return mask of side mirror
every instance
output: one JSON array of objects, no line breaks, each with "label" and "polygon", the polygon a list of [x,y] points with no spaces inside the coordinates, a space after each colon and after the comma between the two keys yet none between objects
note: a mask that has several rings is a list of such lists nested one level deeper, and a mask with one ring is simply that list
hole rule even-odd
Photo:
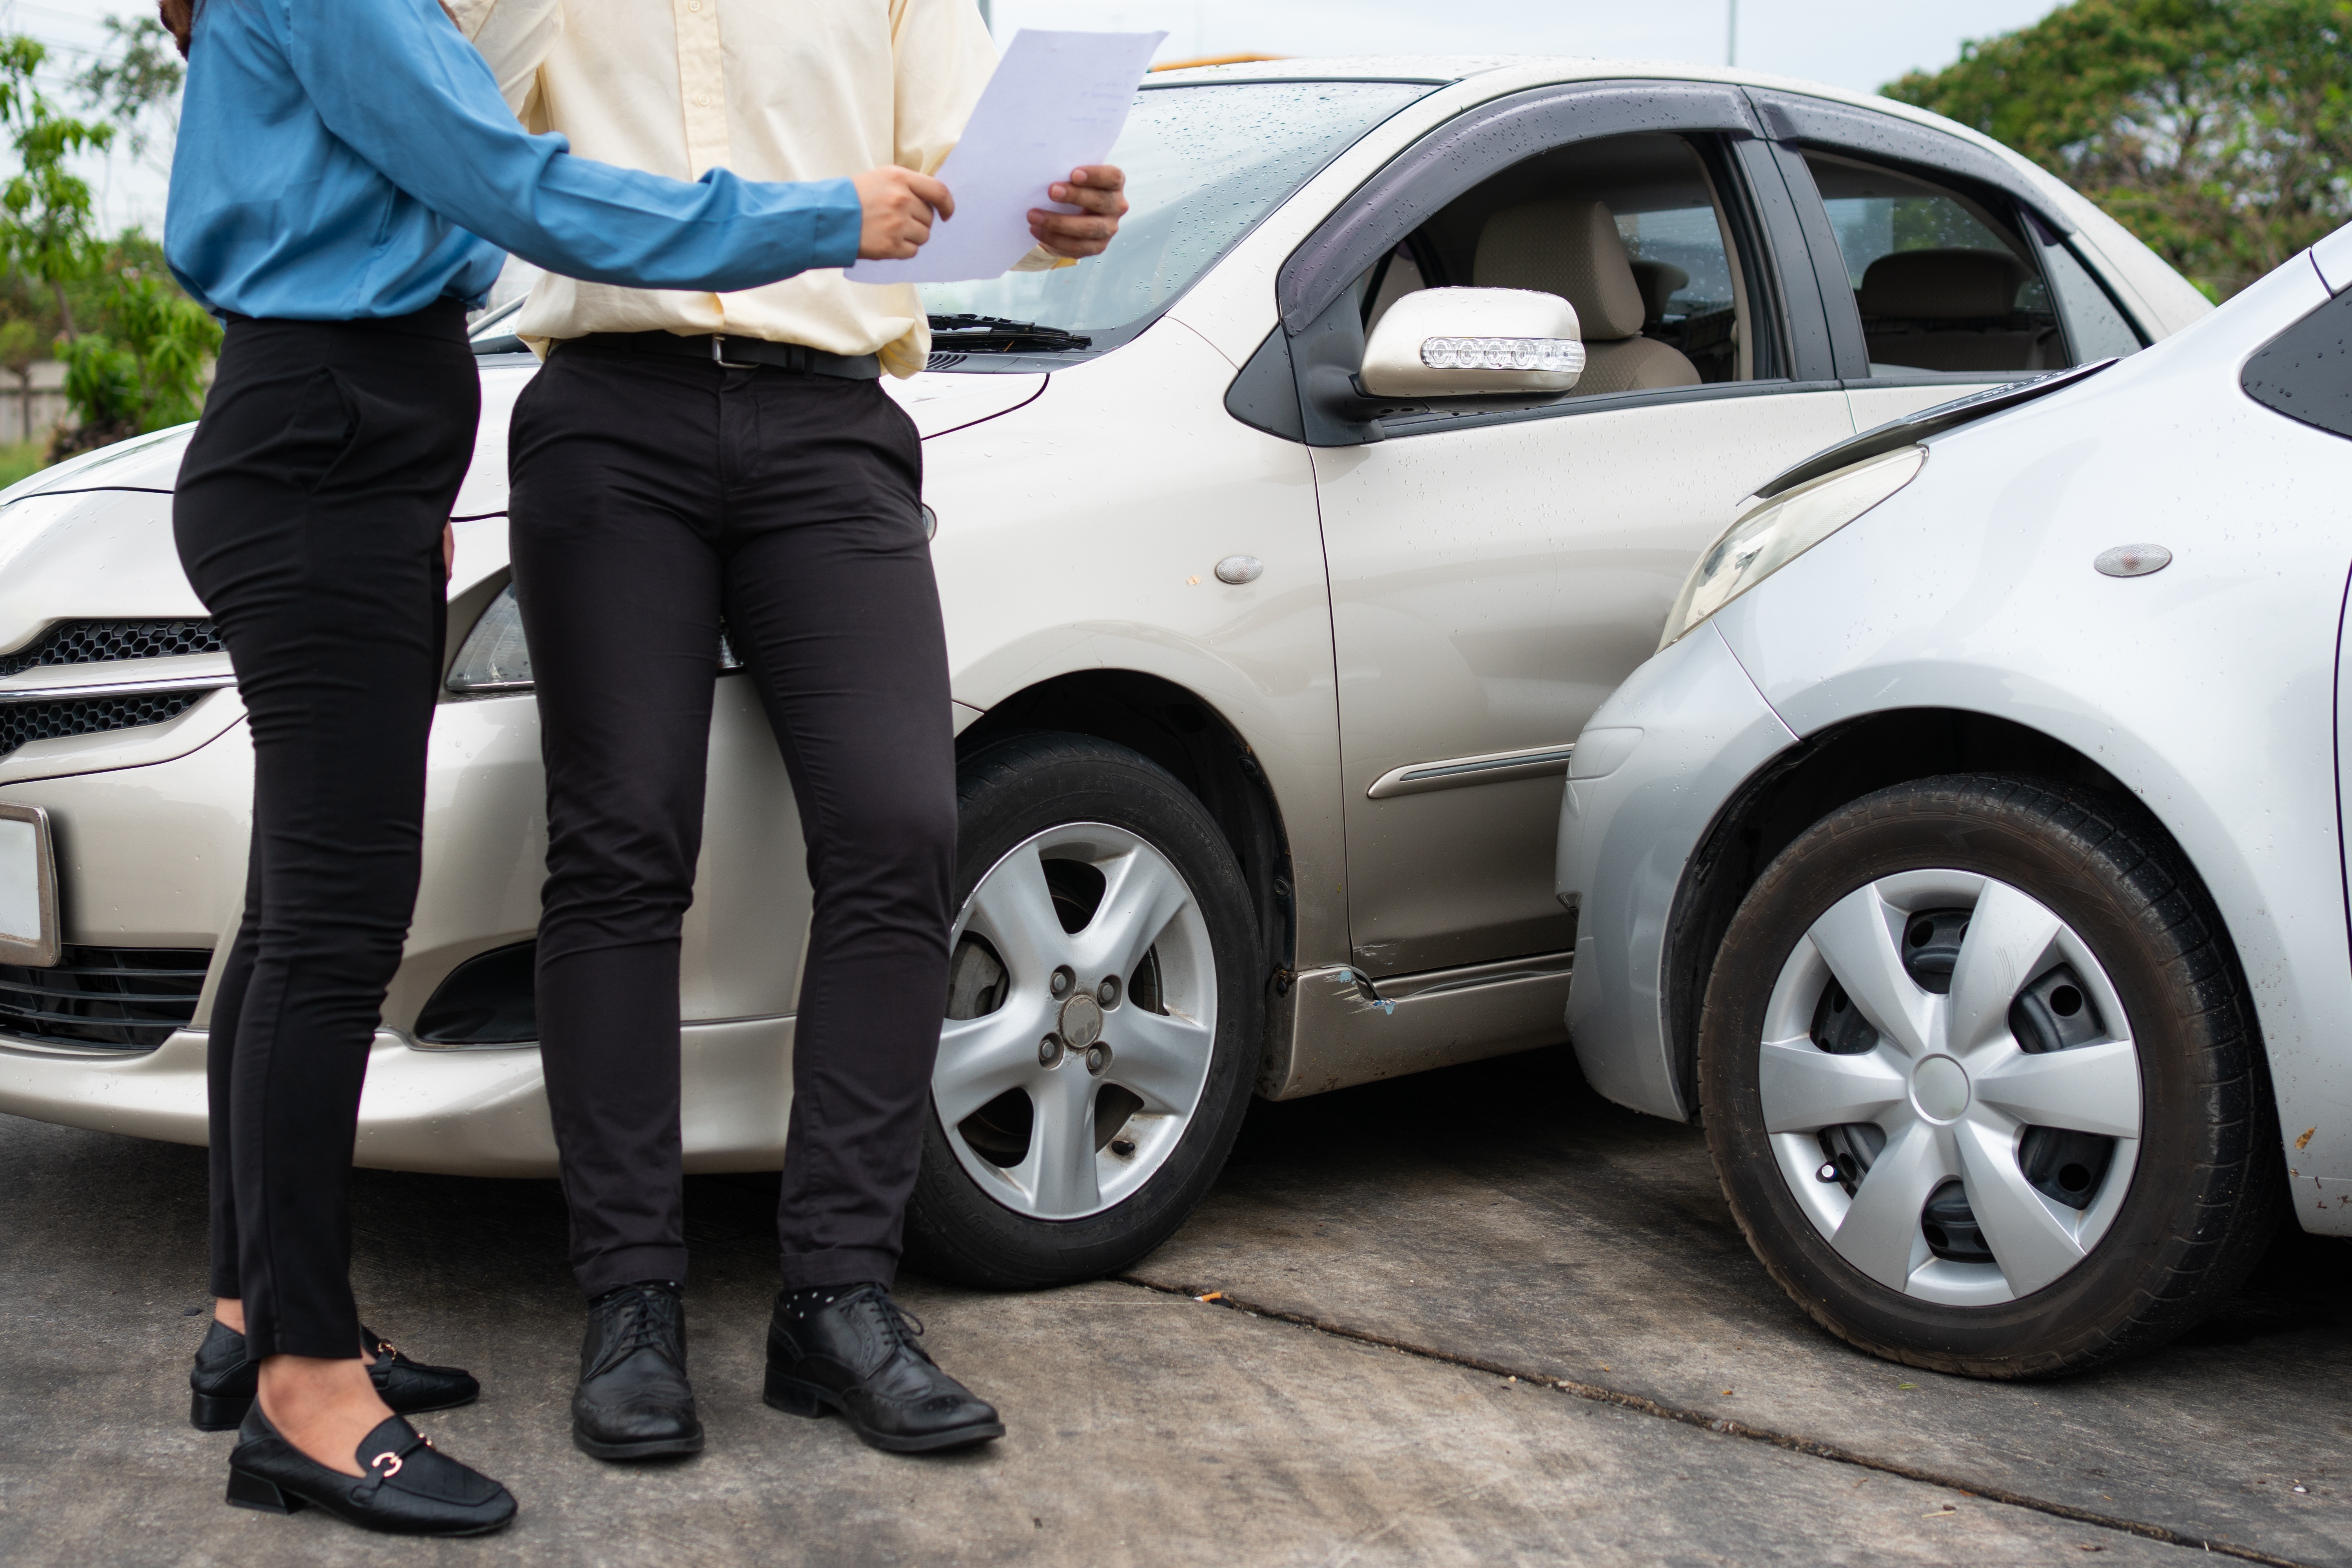
[{"label": "side mirror", "polygon": [[1547,401],[1573,388],[1584,367],[1585,354],[1575,309],[1565,299],[1548,292],[1511,289],[1447,288],[1415,291],[1401,297],[1380,317],[1366,349],[1359,383],[1363,393],[1381,399],[1520,398]]}]

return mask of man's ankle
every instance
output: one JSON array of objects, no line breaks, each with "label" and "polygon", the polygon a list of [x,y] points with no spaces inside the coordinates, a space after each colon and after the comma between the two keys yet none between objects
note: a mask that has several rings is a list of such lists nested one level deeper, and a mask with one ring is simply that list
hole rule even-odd
[{"label": "man's ankle", "polygon": [[593,1310],[626,1292],[650,1289],[660,1289],[675,1298],[683,1298],[683,1283],[676,1279],[646,1279],[613,1287],[589,1297],[588,1306]]},{"label": "man's ankle", "polygon": [[887,1297],[889,1287],[877,1281],[855,1281],[845,1283],[810,1287],[786,1288],[778,1298],[778,1310],[788,1314],[798,1316],[833,1303],[842,1298],[869,1288]]}]

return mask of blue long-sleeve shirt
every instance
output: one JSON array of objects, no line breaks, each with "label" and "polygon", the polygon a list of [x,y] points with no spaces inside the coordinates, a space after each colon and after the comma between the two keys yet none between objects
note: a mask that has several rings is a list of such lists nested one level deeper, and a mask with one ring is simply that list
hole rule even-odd
[{"label": "blue long-sleeve shirt", "polygon": [[477,303],[499,274],[502,248],[568,277],[632,287],[735,291],[855,259],[862,212],[849,180],[758,184],[713,169],[693,184],[572,156],[562,135],[529,135],[516,123],[483,59],[432,0],[205,0],[198,11],[164,226],[167,259],[184,288],[209,309],[255,317],[337,321],[406,315],[448,295]]}]

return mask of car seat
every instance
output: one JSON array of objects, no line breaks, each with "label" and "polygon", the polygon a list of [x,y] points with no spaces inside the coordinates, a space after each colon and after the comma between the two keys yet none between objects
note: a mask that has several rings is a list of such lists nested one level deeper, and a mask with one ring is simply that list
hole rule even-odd
[{"label": "car seat", "polygon": [[2032,275],[2025,263],[2009,252],[1979,248],[1946,247],[1895,251],[1870,262],[1856,294],[1871,362],[1942,373],[2053,369],[2063,361],[2054,330],[2019,316],[2016,303],[2020,289]]},{"label": "car seat", "polygon": [[1658,260],[1635,259],[1629,264],[1644,300],[1645,325],[1662,323],[1673,295],[1689,283],[1689,275],[1684,268]]},{"label": "car seat", "polygon": [[1696,385],[1703,380],[1694,363],[1679,350],[1641,336],[1648,305],[1606,204],[1589,200],[1548,200],[1507,207],[1487,219],[1478,241],[1472,272],[1475,286],[1531,289],[1559,294],[1575,308],[1587,353],[1587,365],[1574,390],[1578,395]]}]

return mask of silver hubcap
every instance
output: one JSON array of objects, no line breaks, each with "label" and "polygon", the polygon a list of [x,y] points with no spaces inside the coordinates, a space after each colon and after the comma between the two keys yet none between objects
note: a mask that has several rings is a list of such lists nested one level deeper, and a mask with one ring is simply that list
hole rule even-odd
[{"label": "silver hubcap", "polygon": [[1759,1064],[1760,1107],[1782,1175],[1808,1218],[1847,1262],[1883,1285],[1927,1300],[1956,1306],[1995,1305],[2044,1288],[2078,1265],[2110,1226],[2130,1185],[2142,1127],[2141,1076],[2124,1010],[2110,981],[2084,942],[2041,902],[2002,881],[1954,869],[1896,874],[1857,889],[1823,912],[1789,956],[1769,1002]]},{"label": "silver hubcap", "polygon": [[941,1121],[962,1168],[1000,1204],[1032,1217],[1065,1221],[1100,1212],[1135,1194],[1172,1152],[1197,1108],[1210,1067],[1215,1031],[1215,967],[1205,920],[1187,882],[1161,852],[1123,828],[1092,823],[1066,825],[1034,836],[1002,858],[975,888],[954,925],[950,1004],[932,1087]]}]

